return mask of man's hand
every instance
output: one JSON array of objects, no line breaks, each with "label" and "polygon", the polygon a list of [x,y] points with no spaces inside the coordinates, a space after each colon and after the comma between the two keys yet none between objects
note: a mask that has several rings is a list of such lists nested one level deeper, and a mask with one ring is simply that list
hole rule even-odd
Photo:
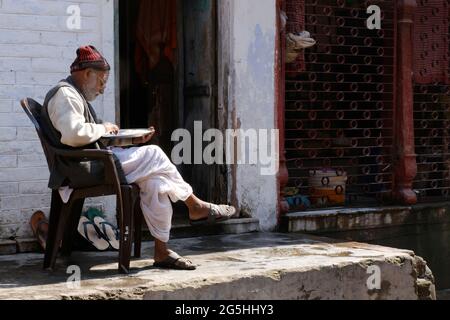
[{"label": "man's hand", "polygon": [[132,144],[144,144],[151,140],[154,134],[155,134],[155,130],[154,127],[150,127],[149,129],[151,132],[147,135],[137,138],[133,138]]},{"label": "man's hand", "polygon": [[104,127],[105,126],[107,134],[114,133],[112,134],[117,134],[119,131],[119,127],[117,125],[107,122],[103,123]]}]

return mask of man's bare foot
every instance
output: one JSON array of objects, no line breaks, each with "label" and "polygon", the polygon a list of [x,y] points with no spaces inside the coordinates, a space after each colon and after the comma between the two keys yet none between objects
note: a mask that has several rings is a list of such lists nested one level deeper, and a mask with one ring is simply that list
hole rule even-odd
[{"label": "man's bare foot", "polygon": [[214,224],[217,222],[224,221],[230,218],[236,214],[236,210],[233,206],[225,205],[218,205],[206,202],[201,200],[194,195],[191,195],[185,202],[188,207],[189,211],[190,221],[191,225],[195,225]]},{"label": "man's bare foot", "polygon": [[154,261],[156,262],[160,262],[165,260],[169,255],[169,253],[170,253],[166,243],[163,242],[157,239],[155,239],[154,257]]},{"label": "man's bare foot", "polygon": [[157,267],[166,269],[187,270],[195,270],[196,266],[189,260],[185,259],[173,251],[167,248],[167,244],[155,238],[154,266]]},{"label": "man's bare foot", "polygon": [[208,217],[211,204],[206,202],[201,202],[203,203],[196,204],[193,206],[189,208],[189,214],[190,220],[197,220],[204,219]]},{"label": "man's bare foot", "polygon": [[197,220],[204,219],[208,217],[211,204],[204,201],[198,198],[194,195],[190,196],[185,202],[188,207],[190,220]]}]

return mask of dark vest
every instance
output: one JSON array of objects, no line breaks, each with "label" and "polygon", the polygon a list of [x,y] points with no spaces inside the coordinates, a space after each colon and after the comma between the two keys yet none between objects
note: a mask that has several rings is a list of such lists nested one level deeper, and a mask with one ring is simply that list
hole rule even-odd
[{"label": "dark vest", "polygon": [[[104,166],[102,162],[97,160],[91,161],[77,160],[69,160],[55,155],[53,161],[53,166],[50,170],[49,188],[53,189],[57,189],[63,186],[68,186],[72,188],[81,188],[104,184],[105,180]],[[59,90],[64,87],[69,87],[75,90],[79,94],[83,101],[84,107],[84,115],[86,123],[103,123],[98,118],[93,108],[86,100],[82,94],[76,87],[71,77],[61,81],[53,88],[46,95],[41,113],[41,126],[50,144],[56,148],[73,150],[82,149],[106,149],[100,142],[98,142],[79,148],[75,148],[61,143],[61,133],[55,129],[50,119],[48,111],[48,103]],[[114,160],[119,176],[121,184],[127,184],[123,170],[117,157],[113,155]]]}]

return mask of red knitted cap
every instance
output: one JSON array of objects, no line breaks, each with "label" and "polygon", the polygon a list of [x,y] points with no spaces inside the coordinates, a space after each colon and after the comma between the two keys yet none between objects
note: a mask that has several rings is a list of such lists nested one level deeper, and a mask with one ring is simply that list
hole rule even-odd
[{"label": "red knitted cap", "polygon": [[89,68],[92,68],[97,70],[106,71],[110,70],[110,66],[107,61],[99,52],[94,46],[90,45],[88,46],[83,46],[77,49],[77,57],[71,66],[71,73]]}]

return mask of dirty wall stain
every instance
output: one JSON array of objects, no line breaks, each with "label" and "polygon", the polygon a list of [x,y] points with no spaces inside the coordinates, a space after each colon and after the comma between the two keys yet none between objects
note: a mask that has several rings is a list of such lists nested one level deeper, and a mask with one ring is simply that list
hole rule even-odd
[{"label": "dirty wall stain", "polygon": [[253,86],[257,88],[263,89],[262,92],[267,92],[267,95],[263,95],[267,98],[270,91],[266,91],[270,88],[273,88],[274,64],[274,43],[273,38],[268,33],[264,34],[260,25],[258,24],[255,29],[253,40],[250,46],[247,59],[248,63],[248,70],[250,78],[253,80]]}]

